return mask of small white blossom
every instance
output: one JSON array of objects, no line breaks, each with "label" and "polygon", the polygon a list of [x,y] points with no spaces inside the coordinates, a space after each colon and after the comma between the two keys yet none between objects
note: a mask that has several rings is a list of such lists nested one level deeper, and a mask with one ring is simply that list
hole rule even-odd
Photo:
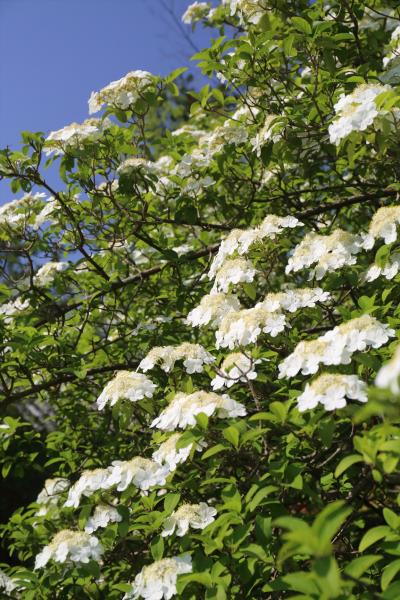
[{"label": "small white blossom", "polygon": [[400,270],[400,253],[394,253],[385,265],[380,267],[377,263],[370,266],[364,275],[364,281],[371,282],[382,276],[389,280],[393,279],[397,275]]},{"label": "small white blossom", "polygon": [[15,199],[0,206],[0,226],[7,226],[12,227],[24,223],[26,224],[34,213],[34,209],[41,205],[43,200],[47,195],[43,193],[32,194],[28,193],[20,198]]},{"label": "small white blossom", "polygon": [[385,244],[389,244],[395,242],[397,239],[397,227],[400,222],[400,206],[389,206],[387,207],[381,207],[372,217],[369,227],[368,232],[364,238],[363,247],[366,249],[371,249],[374,245],[377,239],[383,239]]},{"label": "small white blossom", "polygon": [[397,346],[396,350],[390,360],[384,365],[380,369],[377,374],[375,382],[377,387],[385,389],[389,389],[393,394],[399,394],[400,392],[399,380],[400,376],[400,346]]},{"label": "small white blossom", "polygon": [[233,17],[233,15],[238,14],[240,18],[241,23],[245,23],[258,24],[263,16],[266,12],[262,0],[223,0],[223,4],[228,4],[230,8],[230,13]]},{"label": "small white blossom", "polygon": [[34,284],[39,287],[43,287],[48,285],[52,283],[57,272],[61,272],[68,268],[68,263],[64,262],[48,262],[40,267],[36,274],[34,275],[33,280]]},{"label": "small white blossom", "polygon": [[272,293],[267,294],[262,303],[261,303],[267,311],[272,312],[279,310],[287,311],[291,313],[295,312],[301,308],[314,307],[319,302],[324,302],[330,299],[330,293],[323,291],[320,287],[314,288],[298,288],[290,289],[286,292]]},{"label": "small white blossom", "polygon": [[47,546],[36,556],[35,565],[35,569],[42,568],[52,559],[56,562],[63,563],[69,561],[80,564],[88,563],[90,560],[99,561],[103,552],[102,546],[97,538],[85,532],[69,530],[63,530],[56,534],[48,546]]},{"label": "small white blossom", "polygon": [[146,492],[152,487],[165,485],[166,479],[169,473],[168,468],[148,459],[139,456],[127,461],[113,461],[112,465],[109,469],[109,476],[106,483],[110,487],[116,485],[118,491],[124,491],[132,484],[142,491]]},{"label": "small white blossom", "polygon": [[251,141],[252,145],[252,149],[256,152],[257,156],[261,156],[261,150],[264,145],[270,142],[277,143],[282,137],[282,123],[277,115],[272,114],[266,116],[264,123],[262,127]]},{"label": "small white blossom", "polygon": [[178,537],[184,536],[188,531],[190,526],[194,529],[203,529],[213,522],[217,513],[216,509],[207,505],[204,501],[197,504],[184,504],[171,514],[164,522],[164,528],[161,535],[164,537],[172,536],[175,532]]},{"label": "small white blossom", "polygon": [[315,340],[307,341],[301,341],[296,347],[293,353],[288,356],[279,366],[279,378],[286,377],[293,377],[300,371],[305,375],[316,373],[320,364],[330,365],[349,364],[351,360],[351,355],[356,351],[363,351],[368,347],[377,348],[383,345],[394,335],[394,331],[385,324],[380,323],[377,319],[366,314],[361,317],[353,319],[342,324],[329,331]]},{"label": "small white blossom", "polygon": [[265,309],[262,303],[258,303],[255,307],[228,314],[223,318],[216,333],[216,347],[228,348],[232,350],[237,346],[244,346],[256,342],[258,337],[262,332],[270,335],[274,337],[284,330],[286,323],[285,316],[278,312],[271,312]]},{"label": "small white blossom", "polygon": [[50,506],[55,506],[58,504],[61,494],[65,491],[70,487],[70,483],[68,479],[57,477],[59,478],[47,479],[45,482],[43,488],[36,499],[36,503],[40,505],[39,509],[36,513],[37,516],[45,516],[47,513]]},{"label": "small white blossom", "polygon": [[165,372],[169,373],[174,367],[176,361],[183,360],[183,364],[188,374],[203,372],[203,365],[214,363],[214,357],[199,344],[193,344],[185,342],[177,346],[154,347],[140,363],[138,368],[146,372],[153,368],[158,363]]},{"label": "small white blossom", "polygon": [[186,24],[191,24],[204,18],[209,12],[210,8],[210,4],[206,2],[197,2],[197,1],[190,5],[189,5],[182,17],[182,22]]},{"label": "small white blossom", "polygon": [[53,220],[52,216],[58,211],[60,207],[56,199],[52,197],[50,197],[40,212],[36,217],[34,225],[34,229],[38,229],[45,223]]},{"label": "small white blossom", "polygon": [[329,127],[330,142],[338,145],[342,139],[346,137],[353,131],[364,131],[372,124],[380,112],[376,104],[376,98],[382,93],[391,89],[389,85],[373,84],[361,84],[351,94],[347,95],[342,94],[338,101],[334,107],[337,117]]},{"label": "small white blossom", "polygon": [[251,262],[242,258],[226,260],[215,276],[215,280],[213,288],[213,291],[217,292],[221,291],[227,293],[231,284],[235,285],[239,283],[252,282],[257,271]]},{"label": "small white blossom", "polygon": [[89,101],[89,115],[100,111],[104,104],[121,109],[127,109],[137,101],[144,89],[150,85],[155,80],[149,72],[140,70],[130,72],[122,78],[109,84],[97,92],[92,92]]},{"label": "small white blossom", "polygon": [[346,398],[363,402],[367,402],[366,384],[359,379],[354,375],[328,374],[322,374],[310,384],[307,383],[304,391],[297,399],[299,412],[302,412],[306,410],[315,408],[319,403],[323,405],[326,410],[333,410],[346,407]]},{"label": "small white blossom", "polygon": [[215,327],[219,325],[223,317],[230,312],[241,310],[241,304],[235,295],[226,295],[222,293],[215,293],[213,294],[209,294],[203,297],[199,305],[190,311],[187,317],[187,323],[194,327],[210,324]]},{"label": "small white blossom", "polygon": [[95,507],[94,515],[90,516],[85,526],[85,532],[92,533],[99,528],[105,528],[109,523],[122,522],[122,517],[118,511],[115,507],[108,505],[102,504]]},{"label": "small white blossom", "polygon": [[0,306],[0,315],[4,315],[4,319],[5,323],[11,322],[12,318],[18,314],[18,313],[23,312],[30,306],[29,299],[23,300],[19,297],[15,298],[15,299],[1,305]]},{"label": "small white blossom", "polygon": [[115,405],[118,400],[125,399],[135,402],[144,398],[151,398],[157,386],[144,375],[140,373],[125,371],[119,371],[115,377],[106,386],[100,395],[97,400],[97,406],[100,411],[108,404],[111,406]]},{"label": "small white blossom", "polygon": [[[186,446],[178,449],[177,444],[182,436],[184,434],[174,433],[164,442],[163,442],[153,454],[152,457],[155,462],[159,464],[165,464],[168,468],[170,472],[175,471],[178,464],[186,462],[192,450],[194,443],[190,443]],[[195,444],[195,449],[200,452],[205,445],[204,441],[201,440]]]},{"label": "small white blossom", "polygon": [[259,360],[253,361],[251,358],[240,352],[236,352],[228,355],[224,360],[220,368],[220,372],[216,376],[211,382],[213,390],[217,390],[222,388],[225,386],[229,388],[238,381],[245,382],[256,379],[257,374],[253,367],[260,362]]},{"label": "small white blossom", "polygon": [[316,279],[320,280],[327,272],[334,271],[347,265],[352,265],[356,263],[355,255],[361,251],[362,247],[362,242],[360,237],[337,228],[332,234],[326,236],[317,234],[313,232],[307,234],[300,244],[295,247],[286,267],[286,273],[296,272],[304,268],[308,268],[315,264],[315,268],[310,273],[310,279],[315,275]]},{"label": "small white blossom", "polygon": [[109,489],[108,480],[110,473],[108,469],[99,469],[89,470],[83,471],[80,477],[74,485],[70,488],[67,500],[64,505],[66,507],[71,507],[78,508],[82,495],[87,497],[99,490]]},{"label": "small white blossom", "polygon": [[0,571],[0,590],[4,590],[7,595],[7,597],[13,598],[15,597],[10,594],[19,588],[18,587],[14,580],[6,575],[1,569]]},{"label": "small white blossom", "polygon": [[67,149],[80,146],[83,141],[95,141],[102,137],[104,131],[111,127],[112,123],[107,117],[105,120],[91,118],[86,120],[80,124],[78,123],[73,123],[59,130],[50,133],[45,142],[45,154],[49,155],[53,153],[59,155],[64,153]]},{"label": "small white blossom", "polygon": [[135,600],[139,598],[146,600],[170,600],[177,592],[176,584],[179,574],[192,573],[192,564],[190,555],[186,554],[179,557],[165,558],[157,561],[150,565],[143,567],[140,573],[136,576],[132,587],[132,591],[125,594],[124,600]]},{"label": "small white blossom", "polygon": [[219,418],[230,418],[246,415],[246,410],[244,406],[232,399],[227,395],[220,396],[212,392],[199,391],[191,394],[177,393],[169,404],[151,424],[151,426],[166,431],[173,431],[178,428],[184,428],[196,425],[196,416],[201,413],[205,414],[209,417],[214,415]]}]

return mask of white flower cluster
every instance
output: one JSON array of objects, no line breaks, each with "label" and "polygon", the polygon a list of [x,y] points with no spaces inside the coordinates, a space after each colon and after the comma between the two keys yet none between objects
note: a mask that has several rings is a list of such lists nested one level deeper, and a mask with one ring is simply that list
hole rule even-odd
[{"label": "white flower cluster", "polygon": [[191,394],[177,393],[169,404],[151,424],[151,426],[166,431],[173,431],[178,428],[184,428],[196,425],[196,416],[203,412],[209,417],[215,414],[219,418],[231,418],[246,415],[246,410],[244,406],[232,399],[227,395],[220,396],[212,392],[199,391]]},{"label": "white flower cluster", "polygon": [[201,451],[205,444],[203,440],[198,441],[196,444],[191,443],[181,448],[177,448],[177,445],[183,434],[178,433],[174,433],[164,442],[160,444],[157,450],[153,453],[152,457],[155,462],[161,465],[166,465],[171,473],[176,470],[178,464],[184,463],[188,458],[194,445],[197,451]]},{"label": "white flower cluster", "polygon": [[175,532],[178,537],[184,536],[188,531],[190,526],[194,529],[203,529],[213,522],[217,513],[216,509],[201,501],[199,504],[183,504],[166,519],[163,524],[164,528],[161,535],[164,537],[172,536]]},{"label": "white flower cluster", "polygon": [[340,141],[345,138],[354,131],[364,131],[372,124],[378,115],[379,111],[376,102],[376,98],[382,93],[391,89],[389,85],[373,84],[361,84],[349,95],[342,94],[338,101],[334,107],[337,118],[333,121],[329,127],[330,142],[339,145]]},{"label": "white flower cluster", "polygon": [[52,283],[57,272],[61,272],[68,268],[68,262],[54,262],[50,261],[40,267],[36,273],[33,278],[33,283],[39,287],[43,287],[48,285]]},{"label": "white flower cluster", "polygon": [[146,600],[169,600],[178,592],[176,587],[178,575],[192,572],[192,562],[189,553],[181,556],[161,559],[150,565],[144,567],[136,577],[132,586],[132,591],[124,595],[124,600],[135,600],[140,597]]},{"label": "white flower cluster", "polygon": [[35,565],[35,569],[42,568],[52,559],[56,562],[63,563],[68,560],[80,564],[88,563],[90,560],[99,561],[103,552],[102,545],[96,537],[85,532],[69,530],[62,530],[56,534],[50,543],[36,556]]},{"label": "white flower cluster", "polygon": [[316,279],[320,280],[327,272],[334,271],[346,265],[352,265],[356,263],[355,255],[361,251],[362,247],[362,241],[360,237],[337,228],[332,234],[326,236],[317,234],[313,232],[307,234],[301,242],[295,247],[286,267],[286,273],[296,272],[304,268],[308,268],[315,264],[315,268],[310,273],[310,279],[315,275]]},{"label": "white flower cluster", "polygon": [[263,146],[270,142],[278,142],[282,137],[282,124],[277,115],[272,114],[266,116],[264,123],[262,127],[251,141],[252,145],[252,149],[256,152],[257,156],[261,156],[261,150]]},{"label": "white flower cluster", "polygon": [[128,486],[132,484],[142,491],[147,492],[151,487],[164,485],[169,472],[168,467],[160,465],[149,459],[138,456],[128,461],[113,461],[112,465],[109,469],[109,476],[107,480],[107,487],[116,486],[117,491],[124,491]]},{"label": "white flower cluster", "polygon": [[323,374],[310,383],[307,383],[304,391],[297,399],[299,412],[315,408],[318,404],[322,404],[327,411],[343,408],[346,404],[346,398],[363,402],[367,402],[366,384],[360,380],[357,376],[353,375],[329,374]]},{"label": "white flower cluster", "polygon": [[390,360],[384,365],[380,369],[377,374],[375,382],[377,387],[384,389],[388,389],[394,394],[399,394],[400,392],[399,380],[400,376],[400,346],[397,346],[396,350]]},{"label": "white flower cluster", "polygon": [[150,72],[140,70],[136,70],[128,73],[120,79],[112,82],[97,92],[92,92],[88,102],[89,106],[89,114],[95,113],[101,110],[104,104],[112,106],[121,109],[127,109],[136,102],[146,87],[153,83],[154,79]]},{"label": "white flower cluster", "polygon": [[273,239],[287,228],[294,228],[303,225],[297,218],[289,216],[287,217],[281,217],[274,215],[268,215],[264,219],[259,227],[244,230],[236,229],[232,230],[226,238],[221,243],[217,254],[213,260],[208,274],[210,279],[213,279],[226,261],[227,257],[237,252],[240,255],[247,253],[252,245],[265,239],[266,238]]},{"label": "white flower cluster", "polygon": [[42,200],[47,196],[43,193],[32,194],[28,193],[20,198],[16,199],[4,204],[0,208],[0,226],[8,226],[12,227],[22,223],[26,223],[36,207],[41,204]]},{"label": "white flower cluster", "polygon": [[182,22],[186,24],[191,24],[196,22],[207,16],[210,10],[210,4],[206,2],[199,2],[197,1],[192,4],[188,6],[188,7],[182,16]]},{"label": "white flower cluster", "polygon": [[259,303],[252,308],[228,313],[222,320],[216,332],[216,347],[233,349],[237,346],[243,346],[256,342],[259,335],[263,332],[274,337],[284,330],[286,324],[286,320],[284,315],[278,312],[271,312],[266,309],[263,303]]},{"label": "white flower cluster", "polygon": [[377,264],[372,264],[364,274],[364,281],[371,282],[382,276],[389,280],[393,279],[397,275],[400,270],[400,253],[394,253],[390,258],[390,259],[384,266],[380,266]]},{"label": "white flower cluster", "polygon": [[23,312],[30,306],[29,299],[23,300],[19,297],[15,298],[15,299],[1,305],[0,306],[0,315],[4,315],[4,319],[5,323],[11,322],[12,318],[18,314],[18,313]]},{"label": "white flower cluster", "polygon": [[187,317],[187,323],[193,327],[202,326],[209,324],[217,328],[224,316],[231,312],[237,311],[241,309],[241,304],[235,295],[228,295],[221,293],[214,293],[203,296],[201,303],[190,312]]},{"label": "white flower cluster", "polygon": [[254,369],[254,365],[261,362],[258,360],[254,361],[248,356],[240,352],[236,352],[228,355],[224,360],[217,375],[211,382],[213,390],[219,390],[225,386],[229,388],[234,384],[238,382],[245,382],[256,379],[257,375],[256,371]]},{"label": "white flower cluster", "polygon": [[216,274],[213,288],[211,293],[223,291],[224,293],[228,292],[230,285],[236,285],[240,283],[252,282],[257,271],[251,261],[241,258],[236,258],[234,259],[226,260],[220,269]]},{"label": "white flower cluster", "polygon": [[371,249],[374,245],[377,239],[383,239],[385,244],[389,244],[395,242],[397,239],[397,227],[400,223],[400,206],[380,207],[373,216],[370,223],[368,231],[364,238],[363,245],[364,249]]},{"label": "white flower cluster", "polygon": [[223,4],[228,4],[230,8],[230,13],[233,17],[233,15],[238,14],[242,23],[247,22],[253,24],[258,24],[265,13],[266,12],[262,0],[223,0]]},{"label": "white flower cluster", "polygon": [[88,496],[101,489],[108,489],[108,480],[110,473],[108,469],[103,469],[100,468],[92,470],[87,470],[83,471],[80,477],[73,486],[69,489],[68,497],[64,505],[66,507],[71,507],[78,508],[82,496]]},{"label": "white flower cluster", "polygon": [[199,344],[183,343],[177,346],[165,346],[152,348],[145,358],[139,363],[139,369],[146,372],[151,369],[158,363],[165,372],[169,373],[174,367],[176,361],[183,360],[183,364],[188,374],[202,373],[204,364],[210,364],[214,362],[214,357]]},{"label": "white flower cluster", "polygon": [[288,356],[279,366],[279,378],[286,377],[293,377],[300,371],[305,375],[316,373],[320,364],[330,365],[349,364],[351,360],[351,355],[356,351],[364,351],[367,347],[378,348],[387,342],[396,333],[388,325],[380,323],[376,318],[366,314],[361,317],[353,319],[340,325],[329,331],[315,340],[307,341],[301,341],[296,347],[293,353]]},{"label": "white flower cluster", "polygon": [[58,201],[54,197],[50,197],[42,209],[36,217],[35,222],[33,226],[35,230],[39,229],[43,224],[49,221],[53,221],[52,216],[60,207]]},{"label": "white flower cluster", "polygon": [[100,395],[97,399],[97,406],[100,411],[108,404],[112,406],[116,404],[119,399],[126,399],[134,402],[142,399],[146,397],[151,399],[157,386],[144,375],[140,373],[125,371],[119,371],[115,377],[106,386]]},{"label": "white flower cluster", "polygon": [[36,512],[36,516],[44,516],[48,513],[49,507],[58,505],[61,494],[70,487],[70,483],[68,479],[57,477],[59,478],[47,479],[45,482],[43,488],[36,499],[36,503],[40,505],[40,509]]},{"label": "white flower cluster", "polygon": [[85,532],[90,534],[100,528],[105,528],[109,523],[122,522],[122,517],[116,508],[113,506],[103,504],[96,506],[93,516],[90,516],[86,523],[85,528]]},{"label": "white flower cluster", "polygon": [[7,595],[6,598],[10,598],[19,597],[10,595],[19,588],[18,587],[14,580],[6,575],[1,569],[0,572],[0,590],[4,590]]},{"label": "white flower cluster", "polygon": [[53,153],[57,155],[63,154],[67,149],[75,147],[79,147],[82,142],[87,141],[95,141],[102,137],[105,131],[111,127],[112,123],[108,118],[102,119],[91,118],[80,123],[73,123],[59,130],[50,133],[46,139],[45,144],[45,154],[49,155]]},{"label": "white flower cluster", "polygon": [[287,311],[292,313],[302,308],[315,307],[318,302],[324,302],[330,299],[331,297],[329,292],[325,292],[322,288],[317,287],[313,288],[298,288],[290,289],[284,292],[272,293],[267,294],[263,302],[262,303],[266,310],[272,312],[279,310]]}]

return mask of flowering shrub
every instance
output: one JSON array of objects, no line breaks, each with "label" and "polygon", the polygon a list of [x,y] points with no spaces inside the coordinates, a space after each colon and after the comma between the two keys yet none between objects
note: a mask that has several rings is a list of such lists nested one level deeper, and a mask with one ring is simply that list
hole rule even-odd
[{"label": "flowering shrub", "polygon": [[[184,13],[182,25],[214,27],[214,41],[194,57],[210,83],[194,91],[180,69],[165,78],[137,69],[91,94],[88,112],[97,116],[48,134],[23,132],[21,150],[0,150],[0,176],[9,182],[15,198],[0,207],[0,313],[1,393],[0,460],[4,491],[0,500],[2,557],[0,589],[5,598],[28,600],[125,598],[205,600],[290,598],[308,600],[376,598],[395,600],[400,597],[400,320],[399,293],[400,154],[399,3],[377,2],[225,0],[192,3]],[[49,184],[48,169],[58,169],[58,184]]]}]

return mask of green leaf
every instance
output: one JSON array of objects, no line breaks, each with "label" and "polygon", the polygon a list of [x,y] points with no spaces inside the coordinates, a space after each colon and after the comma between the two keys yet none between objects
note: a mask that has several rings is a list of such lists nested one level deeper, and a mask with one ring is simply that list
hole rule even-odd
[{"label": "green leaf", "polygon": [[379,540],[385,538],[390,532],[390,528],[384,525],[375,527],[374,527],[365,533],[360,542],[359,547],[359,551],[362,552],[367,548],[375,543]]},{"label": "green leaf", "polygon": [[358,557],[353,560],[344,568],[344,572],[349,574],[352,577],[358,579],[374,564],[382,559],[382,555],[367,555]]},{"label": "green leaf", "polygon": [[343,458],[337,466],[335,470],[335,476],[337,479],[341,475],[349,468],[354,464],[361,462],[363,462],[363,457],[358,454],[352,454]]},{"label": "green leaf", "polygon": [[385,591],[393,579],[397,574],[400,570],[400,559],[396,559],[396,560],[388,564],[383,570],[381,578],[381,587],[382,591]]},{"label": "green leaf", "polygon": [[304,18],[295,16],[297,17],[292,17],[291,21],[295,28],[299,31],[308,35],[312,35],[312,28],[310,24]]},{"label": "green leaf", "polygon": [[230,427],[225,428],[222,433],[224,438],[229,442],[236,448],[239,446],[239,433],[237,429],[233,426],[228,426]]},{"label": "green leaf", "polygon": [[156,536],[151,542],[150,545],[150,549],[152,557],[153,557],[154,561],[161,560],[163,556],[164,550],[164,538],[159,535],[160,536]]}]

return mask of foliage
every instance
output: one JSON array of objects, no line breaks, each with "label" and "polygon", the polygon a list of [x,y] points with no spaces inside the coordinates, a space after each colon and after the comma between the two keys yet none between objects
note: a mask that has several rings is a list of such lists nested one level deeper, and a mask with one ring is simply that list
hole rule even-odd
[{"label": "foliage", "polygon": [[398,225],[400,221],[399,120],[399,10],[396,2],[229,0],[216,7],[201,2],[185,13],[185,21],[215,28],[215,40],[194,57],[209,83],[196,92],[179,69],[165,79],[138,70],[91,97],[91,112],[102,108],[101,117],[49,134],[23,132],[21,149],[0,151],[0,175],[20,198],[0,208],[1,301],[0,310],[1,393],[0,458],[4,493],[0,502],[4,597],[28,599],[171,598],[221,600],[226,598],[395,599],[400,596],[400,423],[397,340],[400,336]]}]

